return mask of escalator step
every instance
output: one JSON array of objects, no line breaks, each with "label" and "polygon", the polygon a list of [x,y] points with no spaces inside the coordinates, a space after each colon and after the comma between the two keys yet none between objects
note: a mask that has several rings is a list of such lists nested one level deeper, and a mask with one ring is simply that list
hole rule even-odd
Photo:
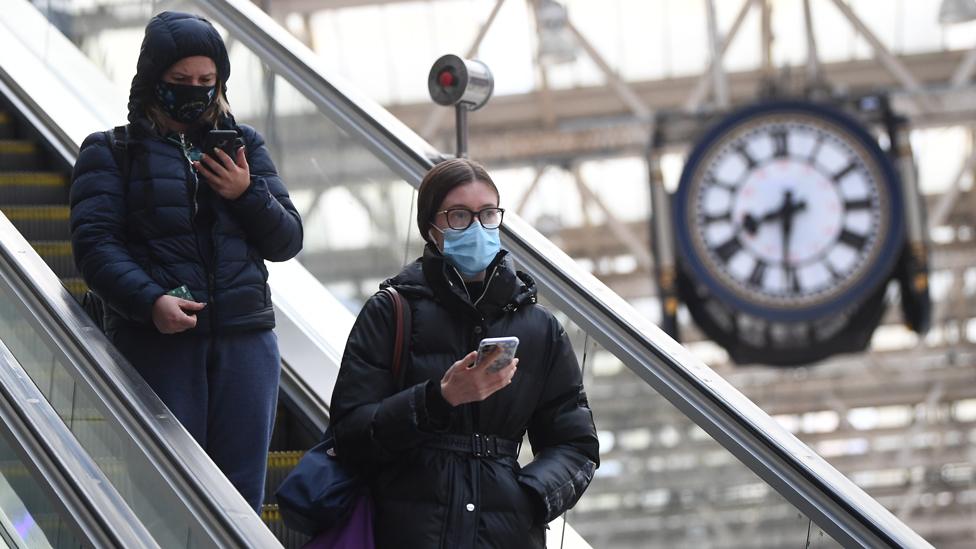
[{"label": "escalator step", "polygon": [[65,287],[76,299],[80,300],[83,295],[89,288],[82,278],[69,277],[71,278],[62,278],[62,283]]},{"label": "escalator step", "polygon": [[5,111],[0,111],[0,139],[9,139],[15,137],[16,131],[13,118]]},{"label": "escalator step", "polygon": [[45,205],[43,206],[0,206],[0,209],[4,214],[27,240],[70,240],[69,213],[69,207],[65,205]]},{"label": "escalator step", "polygon": [[267,504],[262,507],[261,517],[265,524],[286,548],[298,548],[303,546],[309,541],[309,537],[305,535],[287,528],[282,521],[279,511],[278,506],[274,504]]},{"label": "escalator step", "polygon": [[72,250],[70,241],[62,241],[33,241],[29,243],[59,278],[78,278],[79,274],[73,260]]},{"label": "escalator step", "polygon": [[268,461],[268,469],[285,469],[290,470],[295,467],[305,452],[303,451],[277,451],[275,452],[269,452]]},{"label": "escalator step", "polygon": [[273,500],[274,494],[286,476],[293,469],[304,454],[304,451],[276,451],[274,452],[269,452],[266,479],[265,502],[270,504]]},{"label": "escalator step", "polygon": [[12,171],[27,170],[38,170],[40,163],[40,158],[39,149],[34,142],[26,140],[10,139],[0,138],[0,170],[8,170]]},{"label": "escalator step", "polygon": [[[65,175],[54,172],[30,171],[0,171],[0,207],[11,205],[58,204],[66,204],[68,199],[68,187]],[[0,163],[0,169],[10,170],[10,166],[4,167]]]}]

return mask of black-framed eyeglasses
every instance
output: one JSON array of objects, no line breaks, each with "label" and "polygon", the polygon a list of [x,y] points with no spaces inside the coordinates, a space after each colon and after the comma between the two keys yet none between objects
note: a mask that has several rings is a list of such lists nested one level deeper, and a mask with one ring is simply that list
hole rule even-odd
[{"label": "black-framed eyeglasses", "polygon": [[445,214],[448,226],[452,229],[459,230],[465,230],[471,225],[476,217],[484,228],[489,229],[497,229],[502,223],[505,210],[502,208],[492,207],[480,210],[475,212],[466,208],[452,208],[435,212],[438,214]]}]

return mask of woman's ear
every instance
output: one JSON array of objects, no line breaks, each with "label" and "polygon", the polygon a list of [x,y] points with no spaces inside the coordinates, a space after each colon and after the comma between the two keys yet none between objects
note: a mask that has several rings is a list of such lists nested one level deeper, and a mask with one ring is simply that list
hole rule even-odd
[{"label": "woman's ear", "polygon": [[436,234],[433,227],[429,229],[427,234],[429,238],[429,242],[435,245],[438,250],[443,253],[443,241],[437,239]]}]

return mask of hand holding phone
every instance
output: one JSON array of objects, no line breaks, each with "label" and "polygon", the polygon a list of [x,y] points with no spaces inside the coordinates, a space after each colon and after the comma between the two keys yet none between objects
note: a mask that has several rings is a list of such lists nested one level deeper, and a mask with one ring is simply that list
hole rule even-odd
[{"label": "hand holding phone", "polygon": [[203,148],[203,152],[209,156],[217,158],[214,152],[214,148],[219,148],[229,156],[232,160],[236,159],[236,151],[243,145],[236,131],[232,130],[210,130],[204,139]]},{"label": "hand holding phone", "polygon": [[514,358],[519,343],[519,339],[513,335],[508,337],[490,338],[486,338],[481,341],[479,345],[477,357],[475,361],[475,368],[487,363],[487,371],[492,372],[496,372],[509,364]]},{"label": "hand holding phone", "polygon": [[[206,136],[202,145],[204,155],[200,160],[193,163],[198,172],[216,193],[221,197],[228,200],[235,200],[248,189],[251,183],[249,167],[245,155],[239,154],[244,142],[237,136],[237,132],[232,130],[210,130]],[[214,149],[219,149],[226,154],[226,159]]]}]

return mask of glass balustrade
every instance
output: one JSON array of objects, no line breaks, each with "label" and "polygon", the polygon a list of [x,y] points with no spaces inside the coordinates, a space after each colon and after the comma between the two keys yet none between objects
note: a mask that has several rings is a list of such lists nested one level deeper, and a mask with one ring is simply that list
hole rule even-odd
[{"label": "glass balustrade", "polygon": [[77,537],[70,521],[66,519],[61,508],[49,495],[44,481],[39,479],[4,436],[0,436],[0,547],[8,547],[13,549],[28,548],[44,549],[53,548],[78,548],[86,546]]},{"label": "glass balustrade", "polygon": [[87,453],[162,547],[209,547],[212,543],[211,535],[198,517],[194,516],[175,490],[146,456],[145,452],[100,396],[96,394],[89,381],[81,379],[83,369],[74,364],[80,357],[51,331],[52,321],[36,316],[43,307],[32,302],[26,291],[10,278],[11,266],[0,256],[0,338]]}]

